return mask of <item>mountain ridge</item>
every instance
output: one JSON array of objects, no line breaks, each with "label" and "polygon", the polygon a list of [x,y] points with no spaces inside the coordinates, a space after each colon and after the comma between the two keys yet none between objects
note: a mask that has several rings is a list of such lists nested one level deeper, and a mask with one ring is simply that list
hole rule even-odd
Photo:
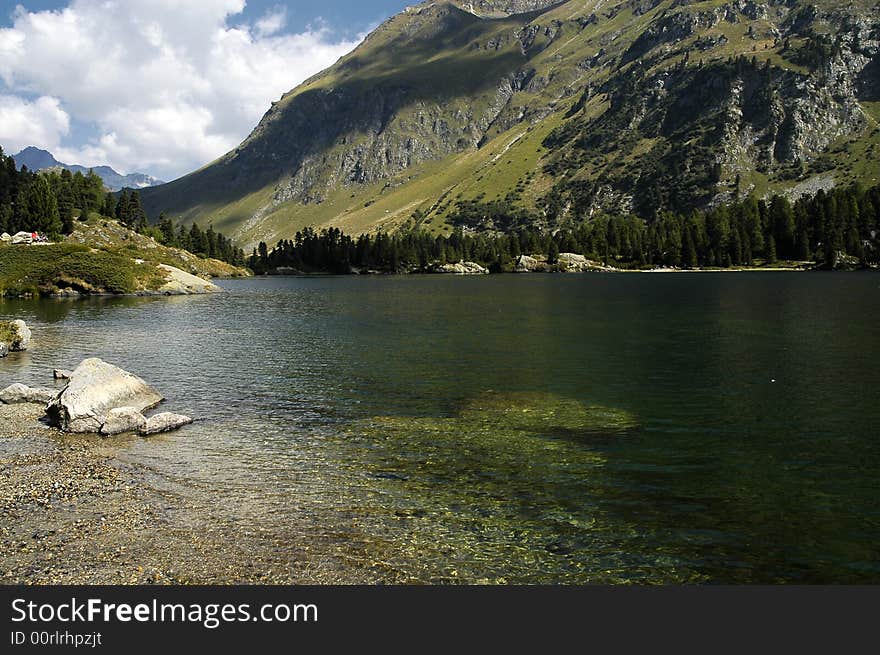
[{"label": "mountain ridge", "polygon": [[66,164],[58,161],[51,152],[32,146],[28,146],[12,157],[20,170],[24,165],[31,171],[40,171],[52,169],[66,169],[74,173],[78,172],[85,175],[91,170],[100,177],[110,191],[119,191],[124,188],[141,189],[164,184],[164,182],[154,177],[144,173],[133,173],[126,175],[122,175],[109,166],[86,167],[79,165]]},{"label": "mountain ridge", "polygon": [[[562,222],[589,220],[596,211],[635,212],[648,219],[665,209],[700,208],[746,194],[794,193],[876,176],[880,96],[877,92],[878,10],[869,3],[713,1],[701,2],[641,0],[568,2],[424,2],[388,19],[351,53],[281,98],[237,149],[198,171],[172,183],[144,191],[144,204],[153,216],[163,211],[184,221],[211,222],[244,243],[288,237],[304,226],[338,226],[352,233],[392,229],[414,222],[441,234],[454,228],[459,203],[505,200],[528,213],[529,221],[552,228]],[[504,15],[505,10],[531,7],[536,11]],[[473,229],[494,229],[488,222]]]}]

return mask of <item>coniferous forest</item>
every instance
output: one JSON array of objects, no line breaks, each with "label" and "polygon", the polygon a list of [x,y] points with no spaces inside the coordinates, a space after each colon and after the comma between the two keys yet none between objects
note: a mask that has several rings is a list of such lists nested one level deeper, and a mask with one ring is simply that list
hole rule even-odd
[{"label": "coniferous forest", "polygon": [[160,216],[158,224],[152,226],[142,206],[139,191],[125,189],[118,194],[107,192],[100,177],[91,171],[86,175],[64,169],[34,173],[26,169],[17,170],[13,157],[6,156],[0,147],[0,233],[37,232],[54,240],[73,233],[76,220],[87,220],[90,214],[114,218],[127,227],[139,233],[154,237],[162,245],[181,248],[198,255],[218,259],[234,265],[244,265],[245,254],[221,233],[214,231],[211,226],[204,230],[194,223],[190,228],[177,227],[166,217]]},{"label": "coniferous forest", "polygon": [[[252,254],[248,263],[258,275],[286,267],[300,272],[347,273],[357,270],[392,272],[427,270],[434,264],[474,261],[497,273],[512,270],[520,254],[544,254],[551,265],[560,252],[576,253],[617,268],[679,267],[684,268],[771,265],[778,261],[815,262],[826,268],[869,266],[880,264],[880,185],[869,189],[855,186],[801,198],[793,203],[778,195],[767,201],[750,197],[731,205],[683,214],[667,212],[650,221],[634,216],[602,216],[552,231],[525,227],[534,221],[509,201],[459,203],[452,221],[457,227],[450,236],[435,236],[413,226],[394,234],[381,233],[354,238],[336,229],[299,231],[293,240],[282,240],[270,251],[264,242]],[[506,225],[510,232],[504,235],[479,228],[487,222]]]}]

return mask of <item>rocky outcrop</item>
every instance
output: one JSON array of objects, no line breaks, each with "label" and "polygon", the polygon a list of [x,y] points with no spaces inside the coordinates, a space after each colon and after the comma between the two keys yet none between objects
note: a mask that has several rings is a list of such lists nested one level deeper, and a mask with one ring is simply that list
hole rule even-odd
[{"label": "rocky outcrop", "polygon": [[170,265],[161,264],[157,267],[167,274],[168,280],[165,284],[158,289],[159,293],[166,295],[184,295],[203,294],[221,292],[221,288],[209,281],[186,272]]},{"label": "rocky outcrop", "polygon": [[145,428],[147,424],[147,420],[141,412],[135,407],[121,407],[110,410],[107,414],[106,421],[101,428],[100,434],[104,436],[112,436],[127,433],[135,433],[139,432]]},{"label": "rocky outcrop", "polygon": [[122,407],[129,407],[141,412],[156,406],[164,399],[161,395],[140,378],[97,358],[83,361],[73,373],[67,388],[47,407],[47,413],[53,425],[67,432],[84,433],[99,433],[107,421],[110,410]]},{"label": "rocky outcrop", "polygon": [[32,336],[32,332],[23,320],[15,320],[7,322],[0,322],[0,342],[4,343],[9,352],[20,352],[25,351],[30,347]]},{"label": "rocky outcrop", "polygon": [[469,275],[481,275],[490,274],[488,269],[476,263],[462,261],[458,263],[438,265],[433,268],[433,272],[440,274]]},{"label": "rocky outcrop", "polygon": [[549,9],[564,2],[566,0],[452,0],[456,6],[477,16],[484,17],[503,17]]},{"label": "rocky outcrop", "polygon": [[22,404],[27,403],[47,405],[55,400],[58,395],[58,391],[46,388],[32,388],[25,385],[16,383],[9,386],[0,392],[0,401],[4,404]]},{"label": "rocky outcrop", "polygon": [[535,258],[527,255],[521,255],[517,260],[515,270],[519,273],[538,272],[542,272],[546,271],[546,266],[544,262],[542,262]]},{"label": "rocky outcrop", "polygon": [[588,259],[582,255],[574,253],[559,253],[556,268],[562,272],[573,273],[577,273],[595,271],[604,271],[613,270],[612,268]]},{"label": "rocky outcrop", "polygon": [[194,422],[194,420],[188,416],[171,413],[161,413],[151,417],[146,421],[146,425],[139,431],[142,436],[149,436],[178,429]]}]

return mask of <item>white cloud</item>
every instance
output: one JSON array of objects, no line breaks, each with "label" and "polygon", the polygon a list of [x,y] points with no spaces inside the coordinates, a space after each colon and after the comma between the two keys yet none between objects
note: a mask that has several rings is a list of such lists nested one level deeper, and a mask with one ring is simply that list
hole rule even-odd
[{"label": "white cloud", "polygon": [[282,7],[278,7],[266,13],[261,19],[256,22],[255,28],[258,36],[262,37],[274,35],[282,31],[287,26],[287,15],[286,8]]},{"label": "white cloud", "polygon": [[39,144],[47,144],[43,147],[57,148],[63,136],[69,134],[70,124],[70,117],[61,107],[58,99],[46,96],[30,101],[12,95],[0,95],[0,144],[8,154],[15,154],[28,145]]},{"label": "white cloud", "polygon": [[[58,159],[90,165],[107,163],[121,171],[149,170],[169,179],[194,169],[234,148],[249,133],[273,101],[308,77],[327,67],[357,44],[353,41],[335,42],[321,26],[296,34],[283,34],[288,18],[283,8],[270,11],[252,25],[231,27],[228,20],[244,10],[244,0],[201,0],[192,3],[175,0],[72,0],[63,11],[29,12],[19,8],[14,15],[12,27],[0,30],[0,77],[9,93],[40,97],[34,103],[4,95],[2,109],[19,122],[7,124],[5,112],[0,127],[0,142],[8,150],[30,144],[53,150]],[[70,132],[68,112],[79,124],[96,125],[99,134],[83,146],[62,140]]]}]

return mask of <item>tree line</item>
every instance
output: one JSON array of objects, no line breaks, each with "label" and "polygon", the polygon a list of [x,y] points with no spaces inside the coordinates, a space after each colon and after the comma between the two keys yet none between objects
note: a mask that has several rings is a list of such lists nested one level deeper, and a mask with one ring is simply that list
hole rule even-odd
[{"label": "tree line", "polygon": [[[429,270],[434,264],[474,261],[497,273],[512,270],[521,254],[544,254],[552,264],[560,252],[572,252],[619,268],[676,267],[686,268],[770,265],[778,261],[817,262],[829,268],[837,267],[842,257],[863,266],[880,265],[880,185],[867,190],[857,185],[801,198],[793,203],[778,194],[767,201],[753,197],[707,210],[684,213],[665,212],[650,221],[634,216],[600,216],[589,220],[573,222],[552,231],[527,226],[539,222],[540,216],[523,217],[523,209],[513,208],[505,214],[503,203],[459,202],[450,219],[458,227],[449,235],[435,236],[413,225],[392,235],[383,233],[353,237],[333,228],[318,232],[310,228],[298,232],[292,240],[281,240],[271,250],[261,242],[247,262],[257,275],[284,269],[307,273],[398,272]],[[515,226],[509,234],[479,229],[488,220],[491,225]]]},{"label": "tree line", "polygon": [[86,176],[79,172],[74,174],[65,169],[38,174],[30,171],[24,166],[19,172],[12,156],[6,156],[0,147],[0,231],[12,234],[19,232],[38,232],[56,238],[73,231],[75,213],[78,209],[81,216],[100,210],[105,202],[104,181],[91,170]]},{"label": "tree line", "polygon": [[55,240],[73,232],[76,220],[86,221],[90,215],[95,213],[108,218],[114,218],[130,229],[154,238],[163,245],[180,248],[196,254],[217,259],[241,266],[245,264],[245,254],[232,241],[210,226],[205,230],[194,224],[188,228],[181,226],[175,227],[171,220],[161,214],[157,225],[152,225],[142,206],[140,192],[124,188],[119,194],[106,191],[102,179],[92,171],[85,175],[65,169],[35,173],[24,167],[19,171],[12,157],[4,154],[0,147],[0,233],[37,232]]}]

